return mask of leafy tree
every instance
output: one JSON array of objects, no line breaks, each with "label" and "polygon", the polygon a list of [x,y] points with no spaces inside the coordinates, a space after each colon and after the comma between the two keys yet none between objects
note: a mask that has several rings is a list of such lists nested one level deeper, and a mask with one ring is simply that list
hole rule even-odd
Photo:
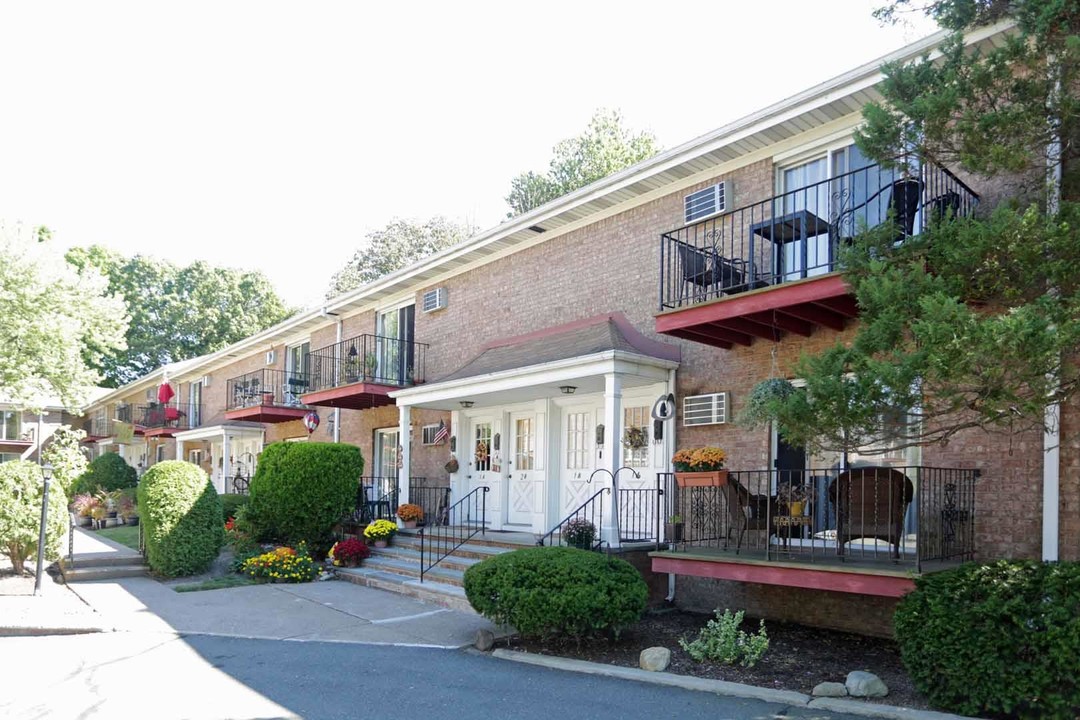
[{"label": "leafy tree", "polygon": [[387,274],[416,262],[432,254],[461,242],[475,232],[475,228],[467,224],[461,225],[437,215],[422,224],[410,220],[394,219],[385,227],[367,235],[367,243],[357,251],[346,265],[333,276],[326,295],[328,299],[374,281]]},{"label": "leafy tree", "polygon": [[168,363],[187,359],[218,350],[284,320],[292,311],[286,307],[262,273],[215,267],[199,261],[185,267],[139,255],[128,258],[99,246],[74,248],[67,253],[69,261],[79,267],[93,267],[108,276],[110,290],[125,299],[132,320],[128,330],[126,351],[107,354],[95,363],[105,377],[105,385],[115,387],[131,381]]},{"label": "leafy tree", "polygon": [[607,176],[654,155],[659,149],[656,139],[651,133],[645,132],[635,134],[623,127],[622,115],[617,111],[601,109],[594,114],[582,135],[561,141],[553,149],[553,155],[547,174],[541,175],[531,171],[523,173],[512,180],[510,194],[505,198],[512,210],[508,217],[524,213],[552,200]]},{"label": "leafy tree", "polygon": [[[981,208],[977,218],[942,218],[926,231],[897,245],[894,226],[867,231],[840,254],[846,277],[861,310],[855,337],[799,359],[792,373],[806,379],[806,390],[771,400],[767,417],[776,421],[787,439],[813,449],[850,450],[889,441],[893,447],[945,442],[961,431],[974,428],[1011,433],[1043,430],[1048,403],[1063,403],[1075,394],[1080,380],[1080,274],[1080,206],[1066,200],[1047,213],[1045,202],[1025,208],[1010,200],[995,208]],[[1042,165],[1054,125],[1059,125],[1066,142],[1050,160],[1068,169],[1077,149],[1071,139],[1077,124],[1077,101],[1046,78],[1061,78],[1064,87],[1075,87],[1080,9],[1075,2],[938,0],[925,9],[952,32],[941,61],[886,65],[881,101],[864,109],[865,125],[856,140],[866,153],[886,165],[907,148],[930,160],[950,162],[984,175],[1028,173],[1030,190],[1044,191]],[[1007,10],[1017,21],[1017,33],[1000,47],[982,52],[963,52],[962,33],[999,18]],[[909,8],[908,0],[898,0],[878,12],[888,19]]]},{"label": "leafy tree", "polygon": [[[39,532],[44,485],[40,467],[34,463],[20,460],[0,463],[0,550],[8,555],[16,573],[23,573],[26,559],[36,554]],[[45,556],[51,560],[59,557],[63,540],[68,531],[68,520],[67,501],[63,488],[51,485],[46,524],[46,541]]]},{"label": "leafy tree", "polygon": [[85,401],[87,392],[101,378],[95,367],[105,355],[123,350],[128,320],[122,300],[110,291],[104,277],[93,268],[79,268],[68,263],[52,243],[48,230],[31,231],[21,226],[10,226],[0,223],[0,323],[0,386],[13,403],[30,407],[41,397],[57,396],[69,407],[77,407]]},{"label": "leafy tree", "polygon": [[80,429],[73,429],[68,426],[63,426],[55,430],[49,443],[42,452],[43,461],[53,467],[53,480],[63,487],[66,493],[70,493],[73,484],[87,469],[88,461],[80,444],[81,440],[86,437],[86,433]]}]

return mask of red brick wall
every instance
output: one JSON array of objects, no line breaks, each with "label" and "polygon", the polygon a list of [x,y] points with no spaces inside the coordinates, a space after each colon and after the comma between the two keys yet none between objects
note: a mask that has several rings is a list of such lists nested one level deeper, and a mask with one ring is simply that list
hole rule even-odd
[{"label": "red brick wall", "polygon": [[677,576],[675,604],[684,610],[711,613],[717,609],[744,610],[750,616],[881,637],[892,637],[892,616],[898,601],[893,598],[854,595],[845,593],[683,576]]}]

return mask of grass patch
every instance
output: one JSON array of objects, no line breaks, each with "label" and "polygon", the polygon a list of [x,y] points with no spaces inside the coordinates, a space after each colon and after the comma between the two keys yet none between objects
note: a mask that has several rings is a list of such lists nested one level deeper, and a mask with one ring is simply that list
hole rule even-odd
[{"label": "grass patch", "polygon": [[176,592],[192,592],[221,589],[258,584],[259,580],[246,576],[236,574],[213,578],[197,583],[178,585],[173,588]]},{"label": "grass patch", "polygon": [[139,541],[139,526],[132,526],[122,525],[95,531],[100,536],[124,545],[134,550],[138,551]]}]

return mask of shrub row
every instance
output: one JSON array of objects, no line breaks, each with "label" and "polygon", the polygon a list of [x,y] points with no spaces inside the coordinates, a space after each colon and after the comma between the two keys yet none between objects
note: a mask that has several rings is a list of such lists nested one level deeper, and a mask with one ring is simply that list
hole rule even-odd
[{"label": "shrub row", "polygon": [[154,571],[169,577],[194,574],[206,570],[217,556],[224,539],[224,531],[221,502],[213,485],[206,473],[197,466],[183,461],[164,461],[156,464],[146,471],[138,487],[137,495],[139,511],[143,527],[148,562]]},{"label": "shrub row", "polygon": [[916,589],[904,597],[894,614],[895,629],[905,667],[917,688],[937,707],[966,715],[1032,718],[1080,718],[1080,681],[1077,672],[1080,649],[1080,564],[1002,561],[991,564],[968,564],[957,569],[916,578]]},{"label": "shrub row", "polygon": [[260,539],[306,544],[314,557],[321,559],[333,544],[333,528],[354,505],[359,479],[363,473],[364,463],[359,448],[350,445],[329,443],[281,443],[268,445],[260,455],[258,466],[250,486],[250,503],[245,509],[245,518],[251,522]]},{"label": "shrub row", "polygon": [[477,611],[497,623],[509,623],[523,635],[543,637],[564,634],[580,639],[594,633],[606,632],[614,635],[639,620],[647,605],[647,586],[637,570],[624,560],[589,551],[560,547],[539,547],[517,550],[487,559],[469,568],[465,573],[464,586],[468,600]]}]

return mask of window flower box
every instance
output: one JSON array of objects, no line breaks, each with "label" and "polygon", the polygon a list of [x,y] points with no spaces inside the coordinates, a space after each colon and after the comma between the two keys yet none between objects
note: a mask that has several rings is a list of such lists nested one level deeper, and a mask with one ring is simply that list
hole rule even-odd
[{"label": "window flower box", "polygon": [[728,470],[724,469],[722,470],[699,472],[679,472],[675,473],[677,485],[682,488],[691,487],[719,487],[727,484],[728,476]]}]

